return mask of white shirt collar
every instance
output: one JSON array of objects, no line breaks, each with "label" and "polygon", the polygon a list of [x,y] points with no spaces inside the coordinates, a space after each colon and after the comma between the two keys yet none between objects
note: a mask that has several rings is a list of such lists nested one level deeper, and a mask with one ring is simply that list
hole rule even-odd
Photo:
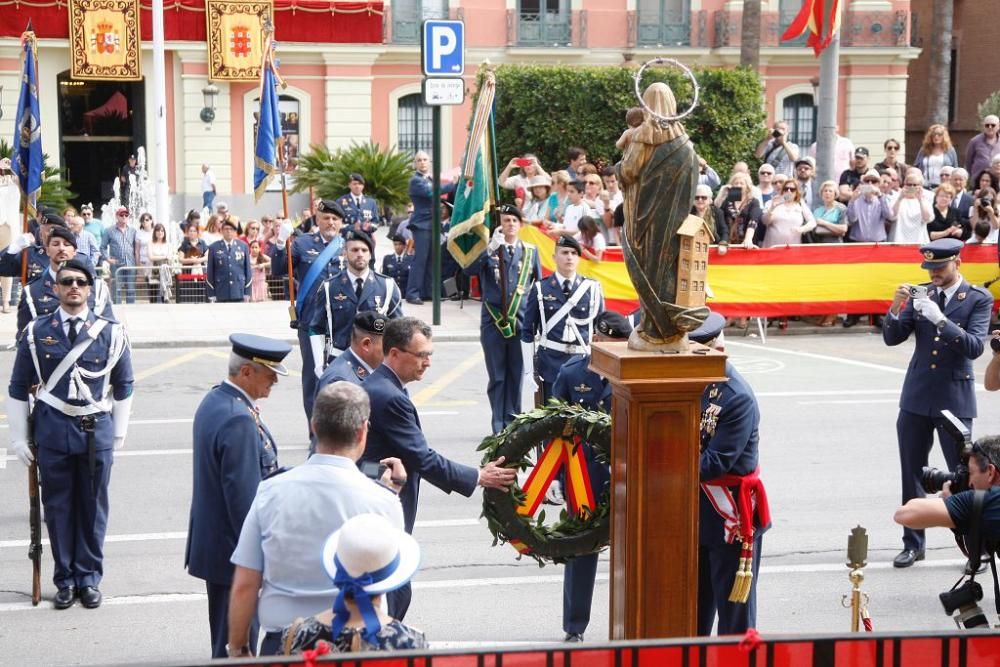
[{"label": "white shirt collar", "polygon": [[945,296],[945,303],[947,304],[961,286],[965,279],[959,273],[958,279],[954,282],[952,286],[943,289]]},{"label": "white shirt collar", "polygon": [[73,315],[69,313],[60,306],[58,310],[61,322],[66,326],[70,318],[77,318],[83,322],[86,322],[89,318],[90,311],[89,307],[85,307],[80,313]]},{"label": "white shirt collar", "polygon": [[367,266],[362,274],[358,274],[354,273],[353,269],[348,268],[348,272],[350,275],[352,288],[356,284],[356,280],[361,277],[363,284],[367,282],[370,272],[370,268]]},{"label": "white shirt collar", "polygon": [[365,369],[370,375],[373,371],[373,368],[369,366],[357,352],[352,349],[351,351],[353,355],[357,360]]},{"label": "white shirt collar", "polygon": [[571,285],[575,284],[576,279],[577,275],[574,273],[569,276],[564,276],[556,271],[556,277],[559,282],[560,286],[567,280],[569,280]]},{"label": "white shirt collar", "polygon": [[255,401],[240,387],[228,379],[224,380],[224,384],[227,384],[238,391],[247,401],[252,407],[257,407]]},{"label": "white shirt collar", "polygon": [[56,282],[57,278],[57,271],[56,271],[51,268],[51,263],[48,269],[48,272],[54,282]]},{"label": "white shirt collar", "polygon": [[316,452],[308,458],[303,465],[328,465],[345,469],[352,469],[360,474],[360,471],[357,466],[356,462],[347,457],[334,454],[323,454]]}]

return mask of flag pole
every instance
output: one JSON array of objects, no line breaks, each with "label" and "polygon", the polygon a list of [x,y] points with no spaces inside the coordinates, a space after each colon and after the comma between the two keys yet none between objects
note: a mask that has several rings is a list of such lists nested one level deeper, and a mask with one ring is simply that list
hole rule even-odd
[{"label": "flag pole", "polygon": [[[839,29],[831,35],[830,43],[823,51],[820,57],[820,78],[818,108],[818,133],[816,150],[817,174],[820,183],[826,180],[837,180],[838,174],[834,173],[834,158],[837,130],[840,42]],[[828,0],[828,4],[838,15],[841,10],[838,0]],[[838,25],[839,21],[831,20],[831,31]]]}]

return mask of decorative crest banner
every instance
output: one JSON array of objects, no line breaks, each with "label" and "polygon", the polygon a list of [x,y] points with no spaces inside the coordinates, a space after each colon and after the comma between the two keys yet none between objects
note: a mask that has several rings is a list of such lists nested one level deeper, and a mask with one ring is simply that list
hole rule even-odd
[{"label": "decorative crest banner", "polygon": [[260,82],[262,73],[263,49],[265,40],[264,24],[273,18],[273,3],[269,0],[206,0],[206,7],[208,46],[209,80]]},{"label": "decorative crest banner", "polygon": [[69,0],[69,32],[71,52],[71,75],[73,79],[92,80],[141,80],[141,42],[138,0]]}]

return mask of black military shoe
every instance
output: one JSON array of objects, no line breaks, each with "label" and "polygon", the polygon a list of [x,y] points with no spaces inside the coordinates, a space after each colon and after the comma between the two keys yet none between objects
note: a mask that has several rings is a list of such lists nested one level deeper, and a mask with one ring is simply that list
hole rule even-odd
[{"label": "black military shoe", "polygon": [[53,607],[56,609],[66,609],[74,605],[76,594],[74,587],[65,587],[59,589],[53,600]]},{"label": "black military shoe", "polygon": [[424,301],[420,298],[407,298],[406,303],[413,305],[423,305]]},{"label": "black military shoe", "polygon": [[78,595],[82,605],[86,608],[91,609],[99,607],[102,601],[102,595],[96,587],[90,586],[85,586],[80,589]]},{"label": "black military shoe", "polygon": [[566,634],[564,641],[570,643],[578,643],[584,641],[584,635],[581,633],[570,632]]},{"label": "black military shoe", "polygon": [[899,568],[904,568],[912,566],[917,561],[921,561],[925,559],[925,552],[922,550],[903,549],[895,558],[893,562],[894,567]]}]

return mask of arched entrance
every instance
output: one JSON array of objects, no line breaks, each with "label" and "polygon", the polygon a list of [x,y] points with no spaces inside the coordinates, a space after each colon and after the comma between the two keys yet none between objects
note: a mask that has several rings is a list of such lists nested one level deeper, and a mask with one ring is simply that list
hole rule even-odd
[{"label": "arched entrance", "polygon": [[113,181],[127,162],[128,156],[145,143],[144,85],[142,81],[132,82],[73,81],[68,70],[58,76],[59,121],[61,162],[72,190],[77,195],[73,202],[78,206],[83,203],[92,202],[100,216],[100,205],[112,197]]}]

